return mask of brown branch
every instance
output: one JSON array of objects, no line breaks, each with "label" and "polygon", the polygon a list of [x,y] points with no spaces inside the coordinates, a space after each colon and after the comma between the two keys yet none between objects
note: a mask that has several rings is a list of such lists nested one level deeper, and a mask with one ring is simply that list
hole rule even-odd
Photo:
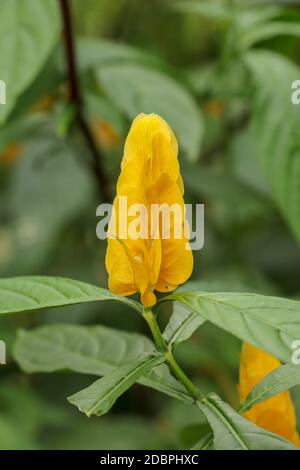
[{"label": "brown branch", "polygon": [[64,29],[64,38],[67,66],[70,85],[69,98],[70,102],[76,107],[76,122],[84,138],[93,158],[92,168],[98,183],[98,187],[104,200],[108,202],[111,201],[111,197],[109,187],[109,182],[102,164],[102,157],[92,134],[88,124],[85,119],[84,115],[82,99],[77,67],[74,43],[72,23],[70,7],[68,0],[59,0]]}]

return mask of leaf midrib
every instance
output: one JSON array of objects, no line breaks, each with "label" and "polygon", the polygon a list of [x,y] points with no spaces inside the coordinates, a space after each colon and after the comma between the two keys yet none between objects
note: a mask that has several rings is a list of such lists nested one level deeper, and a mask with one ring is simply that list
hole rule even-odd
[{"label": "leaf midrib", "polygon": [[184,329],[189,322],[193,320],[192,319],[197,317],[200,315],[194,311],[190,313],[190,314],[179,326],[174,332],[170,339],[168,343],[171,344],[175,343],[177,338]]},{"label": "leaf midrib", "polygon": [[210,408],[213,413],[218,416],[225,426],[229,431],[235,438],[237,442],[241,445],[243,449],[240,450],[249,450],[249,448],[242,438],[239,434],[235,427],[228,417],[226,417],[222,411],[220,409],[215,403],[210,401],[209,397],[207,397],[201,400],[208,408]]},{"label": "leaf midrib", "polygon": [[[229,303],[211,298],[211,297],[201,294],[199,294],[195,297],[199,297],[210,302],[214,304],[219,304],[237,311],[238,313],[244,317],[247,317],[248,315],[247,311],[243,310],[243,309]],[[273,329],[277,329],[282,331],[286,333],[287,335],[291,335],[292,334],[283,327],[280,326],[283,324],[276,325],[272,324],[258,316],[254,313],[251,313],[252,318],[254,318],[259,322],[266,324],[269,327]],[[187,305],[196,313],[200,315],[200,313],[195,310],[195,308],[188,303]],[[192,294],[187,294],[186,297],[190,296],[188,295],[194,295]],[[186,303],[184,302],[183,302],[180,300],[182,303]],[[281,327],[282,328],[277,328],[277,327]]]},{"label": "leaf midrib", "polygon": [[[138,366],[134,369],[128,374],[124,377],[122,377],[118,383],[110,390],[104,395],[103,395],[101,399],[97,400],[97,403],[91,407],[85,412],[89,416],[95,412],[96,415],[99,407],[101,411],[101,405],[104,401],[109,400],[110,396],[112,395],[121,388],[123,384],[142,369],[153,362],[158,362],[159,357],[155,356],[151,356],[150,358]],[[163,356],[161,356],[160,359],[163,360]]]},{"label": "leaf midrib", "polygon": [[[278,385],[284,383],[286,378],[292,375],[292,374],[293,373],[289,374],[283,378],[282,378],[275,383],[262,389],[261,392],[256,395],[253,399],[248,402],[247,401],[247,396],[244,402],[241,406],[239,410],[240,414],[248,410],[258,402],[259,404],[260,400],[259,399],[264,396],[264,394],[269,392],[276,388]],[[266,400],[273,397],[274,395],[273,395],[270,397],[266,398]],[[279,394],[283,392],[278,392],[277,394],[276,392],[275,397],[278,393]],[[249,395],[251,394],[253,390],[249,393]]]}]

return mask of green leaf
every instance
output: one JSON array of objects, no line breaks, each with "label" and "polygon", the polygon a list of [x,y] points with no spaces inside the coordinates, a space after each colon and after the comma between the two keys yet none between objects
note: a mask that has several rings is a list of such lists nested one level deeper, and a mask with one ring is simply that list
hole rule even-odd
[{"label": "green leaf", "polygon": [[[84,327],[85,326],[59,324],[41,327],[31,331],[19,331],[14,347],[13,354],[15,359],[23,370],[28,373],[44,372],[44,373],[57,371],[65,369],[80,373],[101,376],[112,372],[115,368],[132,361],[144,354],[152,354],[156,351],[154,344],[143,335],[116,330],[102,326]],[[157,390],[181,401],[190,403],[191,399],[181,384],[174,379],[166,365],[162,364],[143,377],[139,379],[139,383]]]},{"label": "green leaf", "polygon": [[227,404],[222,401],[214,392],[202,400],[198,400],[197,404],[208,420],[212,428],[214,436],[214,450],[298,450],[293,445],[279,436],[264,430],[242,417]]},{"label": "green leaf", "polygon": [[6,104],[0,107],[0,120],[4,121],[13,107],[18,97],[33,80],[42,68],[58,38],[60,26],[57,3],[52,0],[26,0],[20,2],[19,0],[1,0],[1,7],[0,40],[0,77],[6,84],[6,89],[7,93]]},{"label": "green leaf", "polygon": [[137,360],[131,362],[116,369],[111,373],[96,381],[92,385],[68,398],[69,402],[78,407],[80,411],[84,412],[88,416],[95,415],[100,416],[107,413],[121,395],[127,390],[142,376],[150,370],[165,361],[165,355],[162,354],[158,356],[153,356],[153,355],[141,357]]},{"label": "green leaf", "polygon": [[289,22],[278,21],[266,24],[261,24],[251,29],[241,36],[240,41],[240,47],[245,50],[250,48],[257,43],[263,41],[269,40],[275,37],[282,36],[300,36],[300,25],[295,23]]},{"label": "green leaf", "polygon": [[159,302],[171,300],[179,301],[206,320],[211,322],[239,338],[252,344],[278,357],[283,361],[288,362],[291,356],[291,348],[292,342],[300,337],[300,324],[299,320],[300,310],[300,302],[282,298],[256,294],[238,293],[216,293],[193,292],[189,293],[176,293],[166,297]]},{"label": "green leaf", "polygon": [[299,107],[292,104],[291,100],[292,92],[291,88],[293,81],[297,79],[300,73],[299,68],[283,57],[272,52],[260,50],[247,53],[244,58],[246,64],[253,76],[255,86],[252,99],[254,110],[252,128],[256,154],[261,167],[269,183],[275,199],[283,215],[296,237],[300,240],[300,213],[299,209],[300,189],[300,140],[299,136],[300,118]]},{"label": "green leaf", "polygon": [[260,5],[252,8],[248,8],[238,13],[238,20],[237,24],[238,32],[242,33],[246,33],[256,27],[266,25],[267,22],[281,16],[284,10],[281,6],[277,5],[270,5],[264,6]]},{"label": "green leaf", "polygon": [[46,119],[40,115],[35,114],[31,114],[15,120],[9,121],[6,125],[2,127],[1,131],[0,140],[0,151],[4,150],[6,146],[12,143],[21,142],[23,143],[29,141],[36,134],[37,130],[42,131],[42,126],[46,123]]},{"label": "green leaf", "polygon": [[228,8],[221,2],[215,2],[188,0],[181,0],[176,2],[171,8],[176,10],[176,11],[189,13],[193,14],[197,14],[201,16],[216,20],[230,21],[232,18],[232,14]]},{"label": "green leaf", "polygon": [[44,444],[48,450],[72,450],[76,449],[85,450],[104,450],[108,449],[113,450],[141,450],[166,449],[173,448],[174,442],[168,430],[163,429],[158,420],[127,413],[110,414],[99,419],[86,420],[80,413],[75,413],[72,420],[69,413],[64,425],[63,432],[51,432]]},{"label": "green leaf", "polygon": [[144,50],[126,44],[101,38],[102,39],[94,38],[79,38],[77,45],[77,52],[81,71],[92,69],[109,64],[124,62],[124,63],[135,62],[157,65],[162,64],[161,60],[155,56],[149,54]]},{"label": "green leaf", "polygon": [[239,411],[243,413],[248,410],[254,405],[293,387],[300,384],[300,365],[286,364],[275,369],[262,379],[251,391],[241,405]]},{"label": "green leaf", "polygon": [[105,91],[111,100],[129,119],[133,119],[138,114],[142,112],[147,113],[155,113],[159,114],[168,121],[178,138],[181,147],[191,161],[195,161],[199,157],[200,153],[204,128],[204,125],[201,113],[195,101],[189,93],[189,91],[171,77],[157,70],[137,64],[121,64],[120,63],[103,65],[98,71],[97,76]]},{"label": "green leaf", "polygon": [[138,382],[143,385],[154,389],[180,401],[184,403],[191,404],[193,401],[190,396],[186,391],[184,387],[171,374],[167,365],[162,364],[157,367],[149,372],[146,376],[142,377]]},{"label": "green leaf", "polygon": [[[220,214],[224,213],[224,219],[245,222],[249,222],[249,220],[264,217],[266,213],[270,210],[270,203],[268,199],[258,194],[245,184],[241,182],[232,175],[222,172],[210,169],[197,167],[191,165],[183,164],[183,175],[186,188],[196,196],[201,198],[201,201],[208,200],[211,204],[211,210],[217,211],[218,219],[220,219]],[[235,201],[241,201],[237,208]],[[235,212],[231,211],[233,206],[235,206]]]},{"label": "green leaf", "polygon": [[205,322],[198,313],[196,313],[183,305],[179,303],[175,302],[173,305],[173,313],[168,324],[167,325],[163,334],[164,337],[167,343],[173,347],[177,345],[181,342],[186,340]]},{"label": "green leaf", "polygon": [[[87,212],[93,203],[95,194],[94,181],[88,168],[82,165],[79,156],[80,150],[55,137],[51,130],[53,125],[49,119],[39,119],[27,116],[23,119],[11,120],[12,125],[3,127],[8,138],[15,136],[20,139],[21,151],[20,158],[16,161],[10,176],[10,183],[5,190],[6,203],[3,207],[8,215],[5,227],[10,241],[10,249],[6,258],[0,265],[0,278],[14,276],[17,272],[19,276],[42,271],[43,267],[53,256],[57,251],[61,234],[71,226],[74,234],[74,222]],[[0,145],[4,143],[1,134]]]},{"label": "green leaf", "polygon": [[32,450],[36,449],[38,444],[34,440],[31,435],[18,427],[18,432],[16,432],[16,421],[10,416],[0,414],[0,450]]},{"label": "green leaf", "polygon": [[0,279],[0,315],[7,314],[38,310],[53,307],[57,307],[95,301],[110,300],[118,301],[131,307],[141,313],[143,308],[139,303],[123,297],[112,294],[106,289],[101,288],[82,282],[65,278],[40,276],[29,276],[27,277],[20,277],[4,279]]}]

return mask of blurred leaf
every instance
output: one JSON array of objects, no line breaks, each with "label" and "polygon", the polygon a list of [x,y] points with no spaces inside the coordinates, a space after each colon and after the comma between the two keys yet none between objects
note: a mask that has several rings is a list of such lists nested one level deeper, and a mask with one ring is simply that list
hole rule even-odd
[{"label": "blurred leaf", "polygon": [[179,303],[175,302],[173,305],[173,313],[170,320],[165,329],[163,335],[168,344],[174,347],[181,342],[186,340],[201,326],[204,321],[199,314],[195,313],[185,306]]},{"label": "blurred leaf", "polygon": [[87,388],[69,397],[68,401],[76,406],[89,417],[94,414],[100,416],[107,413],[112,407],[118,398],[136,382],[140,378],[149,371],[158,365],[165,361],[165,355],[144,355],[133,361],[123,365],[117,368],[107,375],[95,382]]},{"label": "blurred leaf", "polygon": [[196,292],[192,293],[178,293],[172,294],[162,299],[158,304],[170,300],[179,301],[205,319],[215,324],[221,328],[231,333],[239,338],[267,351],[286,362],[290,360],[292,342],[300,337],[300,327],[298,319],[300,312],[300,302],[277,297],[265,296],[256,294],[236,293],[209,293]]},{"label": "blurred leaf", "polygon": [[168,121],[178,138],[181,147],[191,161],[195,161],[200,155],[204,126],[201,113],[192,97],[186,89],[178,82],[171,77],[157,70],[152,69],[135,64],[114,64],[101,66],[98,71],[97,76],[101,84],[111,100],[116,106],[124,112],[129,119],[134,119],[138,113],[155,113],[159,114]]},{"label": "blurred leaf", "polygon": [[82,282],[64,278],[40,276],[28,276],[24,277],[3,279],[0,280],[0,314],[8,314],[38,310],[51,307],[56,307],[81,303],[106,300],[116,300],[129,306],[141,313],[142,309],[140,304],[129,299],[115,295],[105,289]]},{"label": "blurred leaf", "polygon": [[205,279],[196,279],[188,282],[183,285],[179,286],[176,292],[224,292],[242,292],[246,293],[251,291],[255,293],[267,295],[277,295],[278,291],[274,285],[270,281],[263,277],[260,273],[253,270],[248,270],[238,265],[230,265],[227,267],[214,269],[206,274]]},{"label": "blurred leaf", "polygon": [[[115,368],[133,360],[145,353],[154,353],[155,349],[154,344],[147,338],[141,335],[116,330],[102,326],[88,327],[58,324],[39,328],[30,332],[20,331],[14,347],[14,357],[24,371],[29,373],[38,372],[52,372],[66,369],[85,374],[91,374],[101,376],[112,372]],[[160,365],[137,382],[153,388],[185,402],[191,402],[190,398],[183,387],[174,379],[166,365]]]},{"label": "blurred leaf", "polygon": [[278,21],[276,22],[259,25],[251,29],[241,36],[240,40],[240,44],[241,48],[245,50],[253,47],[256,43],[272,39],[274,37],[291,35],[296,37],[300,36],[300,25],[295,23],[289,22],[280,22]]},{"label": "blurred leaf", "polygon": [[[4,235],[8,240],[9,247],[6,251],[6,256],[0,260],[0,276],[10,276],[40,272],[42,265],[51,254],[57,251],[55,244],[62,231],[88,210],[93,200],[95,190],[94,181],[87,167],[79,158],[80,147],[73,148],[65,142],[59,140],[52,135],[49,126],[49,121],[37,116],[28,120],[24,119],[24,132],[28,131],[26,138],[20,141],[21,153],[11,168],[9,184],[3,196],[6,200],[2,211],[8,223],[2,225]],[[23,130],[19,119],[20,127],[12,125],[9,136],[13,136],[14,129]]]},{"label": "blurred leaf", "polygon": [[101,38],[102,39],[86,38],[80,38],[78,41],[78,50],[79,64],[81,71],[98,68],[100,66],[105,66],[108,64],[119,64],[123,61],[126,65],[130,62],[138,62],[158,65],[162,63],[158,57],[149,54],[145,51],[129,45]]},{"label": "blurred leaf", "polygon": [[120,134],[121,137],[125,130],[125,120],[124,118],[114,104],[113,104],[104,96],[97,93],[87,92],[86,94],[85,101],[89,115],[93,118],[97,117],[102,119],[102,121],[111,123],[115,132]]},{"label": "blurred leaf", "polygon": [[69,135],[73,125],[76,119],[76,115],[77,111],[75,106],[72,104],[66,104],[61,107],[59,117],[58,115],[56,126],[57,130],[57,134],[59,138],[65,138]]},{"label": "blurred leaf", "polygon": [[0,143],[0,152],[4,150],[9,144],[19,142],[23,145],[35,136],[38,129],[39,132],[43,132],[43,127],[47,122],[44,116],[38,115],[31,114],[31,115],[20,118],[9,122],[1,128]]},{"label": "blurred leaf", "polygon": [[293,445],[279,436],[262,429],[258,427],[235,412],[229,405],[225,403],[215,394],[210,394],[205,398],[197,402],[199,407],[203,412],[207,418],[213,430],[214,436],[214,450],[297,450]]},{"label": "blurred leaf", "polygon": [[205,436],[198,442],[193,446],[192,450],[213,450],[213,434],[210,433]]},{"label": "blurred leaf", "polygon": [[[65,81],[65,67],[60,67],[59,61],[62,54],[62,49],[57,45],[44,65],[35,78],[30,84],[18,97],[18,99],[8,118],[8,124],[21,117],[25,116],[27,111],[30,116],[31,112],[42,114],[45,114],[51,111],[50,101],[53,100],[52,104],[61,97],[59,88]],[[39,105],[48,101],[48,107],[39,110]]]},{"label": "blurred leaf", "polygon": [[232,14],[229,8],[223,2],[217,1],[211,1],[185,0],[179,0],[181,1],[176,1],[174,5],[172,5],[172,9],[174,9],[177,11],[195,14],[210,18],[214,20],[230,21],[232,18]]},{"label": "blurred leaf", "polygon": [[260,5],[257,7],[253,7],[251,8],[247,7],[238,13],[237,18],[237,24],[238,30],[245,33],[252,30],[252,28],[265,25],[269,21],[274,19],[278,17],[283,13],[284,9],[279,5],[271,5],[265,6]]},{"label": "blurred leaf", "polygon": [[202,424],[194,424],[186,426],[180,430],[180,438],[184,446],[184,448],[189,448],[193,446],[197,443],[198,443],[200,439],[205,438],[210,432],[210,426],[206,423]]},{"label": "blurred leaf", "polygon": [[245,130],[237,135],[231,142],[229,149],[230,159],[234,165],[233,172],[237,180],[248,188],[252,190],[256,193],[258,193],[258,198],[262,195],[265,200],[266,204],[269,204],[271,210],[271,197],[269,188],[258,161],[255,157],[255,143],[251,130],[250,132],[249,126]]},{"label": "blurred leaf", "polygon": [[67,324],[59,324],[55,325],[44,326],[31,331],[20,330],[14,348],[14,357],[24,371],[28,373],[39,372],[52,372],[64,369],[86,374],[101,375],[106,375],[123,364],[131,361],[145,353],[154,353],[155,348],[151,340],[144,336],[139,334],[125,332],[102,326],[87,327]]},{"label": "blurred leaf", "polygon": [[32,437],[23,431],[16,427],[16,423],[14,420],[10,420],[8,417],[0,415],[0,450],[25,450],[36,449],[37,446]]},{"label": "blurred leaf", "polygon": [[198,66],[186,71],[186,78],[189,85],[195,94],[205,97],[214,94],[217,87],[218,73],[217,64],[213,62]]},{"label": "blurred leaf", "polygon": [[196,196],[201,197],[200,202],[207,200],[215,205],[216,209],[222,210],[225,220],[237,220],[243,222],[248,221],[252,218],[265,216],[269,208],[269,200],[257,193],[251,188],[236,179],[233,175],[215,170],[211,168],[189,166],[185,164],[183,167],[183,175],[186,188]]},{"label": "blurred leaf", "polygon": [[9,417],[15,424],[16,428],[25,435],[32,438],[37,436],[43,425],[57,425],[63,423],[65,418],[60,409],[45,401],[40,397],[36,391],[31,388],[29,383],[25,384],[18,377],[15,381],[11,376],[10,378],[1,381],[0,394],[1,408],[5,411],[5,415]]},{"label": "blurred leaf", "polygon": [[286,59],[272,52],[266,51],[253,51],[246,54],[245,61],[253,75],[255,84],[254,100],[253,132],[256,145],[257,157],[270,184],[275,198],[284,216],[295,235],[300,239],[300,217],[299,208],[300,188],[299,184],[300,176],[299,137],[300,115],[298,107],[292,104],[291,99],[292,92],[291,87],[293,82],[299,75],[299,69]]},{"label": "blurred leaf", "polygon": [[170,438],[167,433],[162,430],[160,425],[151,420],[136,415],[128,414],[117,416],[109,415],[109,417],[103,416],[100,420],[95,417],[86,420],[85,416],[77,414],[75,419],[68,419],[66,422],[66,428],[59,431],[56,428],[54,435],[46,435],[44,441],[47,449],[76,450],[101,450],[141,450],[166,449],[170,447]]},{"label": "blurred leaf", "polygon": [[242,414],[257,403],[259,403],[277,394],[300,384],[300,365],[286,364],[275,369],[266,376],[257,384],[254,387],[241,405],[239,410]]},{"label": "blurred leaf", "polygon": [[37,75],[48,57],[58,37],[60,25],[57,4],[51,0],[28,0],[24,1],[12,0],[2,0],[1,5],[0,48],[1,63],[0,66],[0,75],[2,80],[6,83],[7,93],[7,104],[0,107],[0,117],[2,121],[6,118],[14,105],[18,97]]}]

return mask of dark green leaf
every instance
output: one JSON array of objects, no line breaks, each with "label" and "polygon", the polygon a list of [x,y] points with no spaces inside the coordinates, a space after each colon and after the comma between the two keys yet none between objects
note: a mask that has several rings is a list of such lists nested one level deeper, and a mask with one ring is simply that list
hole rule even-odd
[{"label": "dark green leaf", "polygon": [[[271,208],[268,199],[258,194],[249,187],[230,174],[205,168],[199,168],[189,165],[184,165],[183,170],[184,180],[186,188],[196,196],[201,198],[200,201],[209,201],[215,211],[224,213],[227,220],[235,220],[243,222],[249,222],[249,220],[254,218],[265,217],[266,212]],[[239,205],[234,204],[237,200],[240,201]],[[235,206],[235,212],[231,211],[233,206]]]},{"label": "dark green leaf", "polygon": [[7,104],[0,107],[0,117],[3,121],[14,105],[17,98],[33,80],[39,72],[47,59],[55,43],[58,38],[60,26],[57,3],[52,0],[28,0],[24,1],[14,0],[1,0],[1,7],[0,40],[0,79],[5,81],[7,90]]},{"label": "dark green leaf", "polygon": [[204,321],[201,316],[183,305],[179,303],[175,302],[173,305],[173,313],[169,322],[167,325],[163,334],[164,337],[167,342],[174,347],[181,342],[187,340],[201,325]]},{"label": "dark green leaf", "polygon": [[287,35],[296,36],[300,36],[300,28],[299,24],[288,22],[279,21],[275,22],[264,24],[259,25],[248,31],[240,38],[240,44],[241,48],[245,49],[249,49],[254,45],[259,42],[264,41],[280,36],[289,36]]},{"label": "dark green leaf", "polygon": [[[14,357],[24,371],[28,373],[41,372],[52,372],[65,369],[80,373],[101,376],[112,372],[115,368],[132,361],[143,354],[154,354],[155,346],[149,339],[142,335],[116,330],[102,326],[85,327],[81,326],[58,324],[39,328],[32,331],[20,331],[14,347]],[[162,392],[184,402],[191,402],[191,399],[181,384],[174,379],[166,365],[162,364],[143,377],[139,379],[139,383]]]},{"label": "dark green leaf", "polygon": [[261,429],[251,422],[242,417],[227,404],[222,401],[216,394],[211,394],[197,403],[198,405],[207,418],[213,430],[214,438],[214,449],[219,450],[298,450],[293,445],[279,436]]},{"label": "dark green leaf", "polygon": [[193,98],[185,88],[171,77],[157,70],[153,69],[137,64],[118,64],[105,65],[99,68],[97,75],[100,82],[106,92],[113,103],[126,114],[129,119],[135,118],[137,114],[142,112],[147,113],[157,113],[167,120],[174,130],[180,145],[186,153],[190,160],[194,161],[199,157],[201,148],[204,126],[201,113],[196,103]]},{"label": "dark green leaf", "polygon": [[69,402],[78,407],[80,411],[84,412],[88,416],[95,415],[100,416],[108,412],[118,398],[128,389],[141,377],[153,368],[165,361],[165,356],[163,355],[156,356],[150,355],[145,355],[136,360],[119,367],[109,374],[98,380],[87,388],[75,394],[68,398]]},{"label": "dark green leaf", "polygon": [[188,0],[175,1],[177,2],[171,7],[177,11],[195,14],[215,20],[219,20],[228,21],[232,19],[232,13],[228,7],[221,2],[215,2]]},{"label": "dark green leaf", "polygon": [[254,112],[252,129],[255,143],[255,148],[258,160],[265,175],[280,209],[295,235],[300,239],[300,214],[299,210],[300,188],[299,182],[300,178],[300,141],[299,134],[300,118],[299,107],[292,104],[291,100],[292,94],[292,84],[300,75],[299,69],[287,59],[273,52],[260,50],[246,53],[245,62],[254,78],[255,87],[253,95]]},{"label": "dark green leaf", "polygon": [[128,63],[131,62],[135,62],[153,64],[160,64],[161,62],[158,58],[149,54],[143,50],[129,45],[125,43],[121,43],[101,38],[102,39],[88,38],[80,38],[78,42],[78,46],[77,50],[79,59],[79,65],[81,70],[91,69],[95,69],[100,66],[115,63],[120,64],[120,62]]},{"label": "dark green leaf", "polygon": [[8,314],[38,310],[46,308],[77,304],[94,301],[111,300],[117,301],[129,305],[140,313],[142,308],[140,304],[129,299],[112,294],[106,289],[101,288],[82,282],[65,278],[38,276],[25,277],[2,279],[0,281],[0,314]]},{"label": "dark green leaf", "polygon": [[293,341],[300,337],[300,324],[299,320],[300,310],[300,302],[283,298],[268,296],[263,296],[258,294],[236,293],[215,293],[194,292],[190,293],[176,293],[164,298],[161,302],[172,300],[179,301],[206,320],[211,322],[241,339],[269,352],[287,363],[290,359],[292,351],[291,346]]}]

